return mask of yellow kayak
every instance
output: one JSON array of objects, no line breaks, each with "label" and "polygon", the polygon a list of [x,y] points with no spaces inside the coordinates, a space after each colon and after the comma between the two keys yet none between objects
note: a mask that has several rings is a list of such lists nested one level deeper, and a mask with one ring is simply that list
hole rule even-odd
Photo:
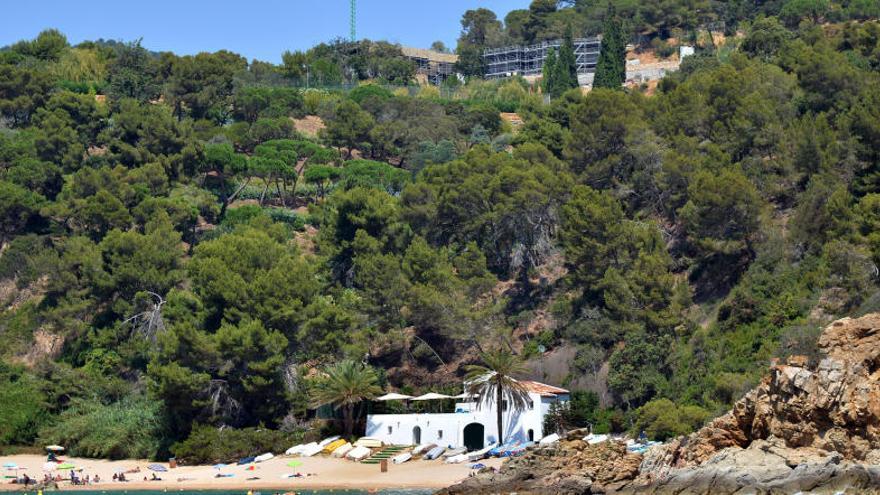
[{"label": "yellow kayak", "polygon": [[324,447],[323,451],[328,454],[332,453],[336,449],[348,443],[347,440],[339,439],[335,441],[330,443]]}]

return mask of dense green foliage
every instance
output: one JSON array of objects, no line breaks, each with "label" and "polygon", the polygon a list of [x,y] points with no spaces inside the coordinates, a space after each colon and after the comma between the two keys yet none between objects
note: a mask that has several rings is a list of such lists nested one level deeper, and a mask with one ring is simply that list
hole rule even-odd
[{"label": "dense green foliage", "polygon": [[291,433],[263,428],[256,428],[252,427],[239,429],[229,428],[219,429],[206,425],[195,425],[191,434],[185,441],[172,445],[172,451],[179,462],[185,465],[227,463],[233,463],[243,458],[250,457],[268,452],[280,452],[299,442],[302,438],[301,433]]},{"label": "dense green foliage", "polygon": [[[351,91],[297,88],[302,82],[406,81],[412,74],[393,45],[369,42],[323,44],[275,66],[224,52],[183,57],[149,52],[137,43],[86,43],[73,47],[55,30],[0,51],[0,444],[62,443],[76,454],[110,457],[178,455],[194,461],[226,461],[295,440],[309,424],[316,402],[335,404],[345,426],[356,428],[364,399],[388,387],[409,391],[458,386],[465,370],[484,349],[506,348],[539,364],[538,345],[572,358],[553,363],[569,387],[596,392],[576,394],[569,410],[554,412],[553,424],[639,431],[660,439],[686,432],[728,406],[753,385],[770,359],[799,353],[815,358],[817,329],[834,317],[877,310],[880,251],[880,28],[876,22],[827,22],[876,17],[869,5],[791,1],[759,4],[719,2],[692,7],[612,4],[627,28],[652,37],[722,19],[743,28],[745,34],[689,58],[649,96],[631,88],[572,90],[570,54],[563,45],[552,68],[557,81],[569,78],[548,104],[526,80],[470,81],[454,88],[411,91],[367,83]],[[465,14],[460,63],[477,72],[480,47],[508,35],[525,41],[566,34],[556,2],[534,1],[527,14],[515,10],[503,25],[486,9]],[[601,20],[595,3],[574,2],[573,35]],[[323,130],[305,135],[303,117],[324,122]],[[515,128],[498,114],[515,110],[524,122]]]}]

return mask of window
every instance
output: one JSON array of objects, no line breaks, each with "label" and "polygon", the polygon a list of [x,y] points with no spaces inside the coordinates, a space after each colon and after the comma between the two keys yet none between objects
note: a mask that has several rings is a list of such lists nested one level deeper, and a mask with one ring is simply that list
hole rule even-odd
[{"label": "window", "polygon": [[442,439],[443,437],[443,430],[438,430],[438,439]]},{"label": "window", "polygon": [[530,399],[529,408],[532,410],[536,409],[535,408],[535,401]]},{"label": "window", "polygon": [[389,436],[391,433],[392,435],[392,426],[388,426],[387,428]]},{"label": "window", "polygon": [[529,429],[527,433],[529,443],[534,441],[534,430],[530,429]]},{"label": "window", "polygon": [[502,402],[502,412],[507,411],[508,407],[508,403],[506,399],[503,399]]}]

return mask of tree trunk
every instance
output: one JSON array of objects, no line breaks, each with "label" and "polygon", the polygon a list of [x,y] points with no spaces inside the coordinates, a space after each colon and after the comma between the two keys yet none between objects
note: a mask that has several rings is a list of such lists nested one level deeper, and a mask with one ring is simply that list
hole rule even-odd
[{"label": "tree trunk", "polygon": [[503,416],[502,412],[503,398],[502,388],[498,385],[496,393],[496,411],[497,419],[498,441],[499,445],[504,445],[503,436]]},{"label": "tree trunk", "polygon": [[262,207],[264,203],[265,196],[271,182],[271,176],[264,179],[265,185],[260,198],[259,205]]},{"label": "tree trunk", "polygon": [[351,438],[353,431],[353,406],[349,404],[344,407],[343,415],[344,413],[344,419],[346,436]]},{"label": "tree trunk", "polygon": [[284,194],[283,194],[277,178],[275,182],[276,187],[276,191],[278,192],[282,207],[286,208],[286,203],[284,198]]}]

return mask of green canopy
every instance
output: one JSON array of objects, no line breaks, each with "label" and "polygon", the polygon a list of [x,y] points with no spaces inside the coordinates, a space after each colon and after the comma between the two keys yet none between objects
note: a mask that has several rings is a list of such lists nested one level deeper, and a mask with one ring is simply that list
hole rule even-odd
[{"label": "green canopy", "polygon": [[61,464],[57,466],[57,469],[61,470],[70,469],[74,469],[75,465],[69,462],[67,462]]},{"label": "green canopy", "polygon": [[292,460],[287,463],[288,468],[289,467],[297,467],[302,465],[303,464],[302,461],[298,460]]}]

